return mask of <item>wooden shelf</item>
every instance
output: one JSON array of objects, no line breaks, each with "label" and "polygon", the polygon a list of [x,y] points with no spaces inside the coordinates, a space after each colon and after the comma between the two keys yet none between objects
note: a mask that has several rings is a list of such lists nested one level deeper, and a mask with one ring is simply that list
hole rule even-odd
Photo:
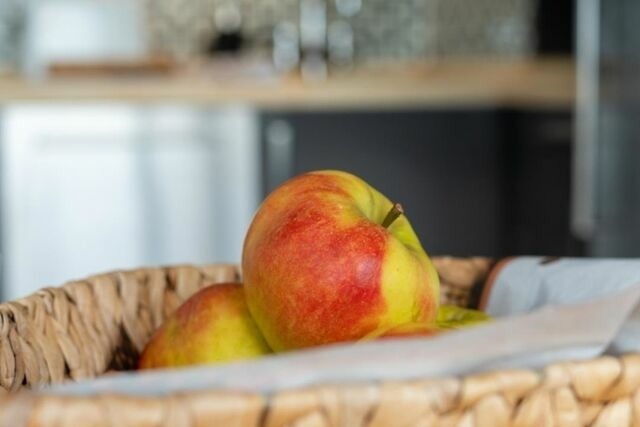
[{"label": "wooden shelf", "polygon": [[334,76],[322,83],[304,84],[298,77],[289,77],[270,82],[260,82],[245,80],[217,80],[206,74],[178,74],[171,76],[116,78],[57,78],[38,83],[32,83],[18,77],[0,77],[0,103],[29,101],[48,102],[106,102],[115,101],[141,103],[183,103],[217,105],[241,104],[268,109],[363,109],[500,106],[534,108],[572,108],[575,100],[575,66],[570,58],[537,58],[519,60],[485,59],[444,60],[439,62],[417,63],[361,69],[351,73]]}]

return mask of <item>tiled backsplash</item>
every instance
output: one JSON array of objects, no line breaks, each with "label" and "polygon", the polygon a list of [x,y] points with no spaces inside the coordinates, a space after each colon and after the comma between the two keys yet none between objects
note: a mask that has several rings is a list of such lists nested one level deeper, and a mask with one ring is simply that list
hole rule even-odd
[{"label": "tiled backsplash", "polygon": [[219,8],[231,3],[240,11],[242,31],[250,46],[257,47],[265,47],[269,44],[274,24],[284,20],[291,21],[297,20],[298,12],[298,0],[147,0],[148,6],[149,26],[152,48],[157,51],[169,53],[181,58],[205,51],[207,47],[216,34],[215,12]]},{"label": "tiled backsplash", "polygon": [[[352,4],[360,5],[358,13],[348,18],[339,17],[335,0],[327,0],[327,14],[329,24],[337,19],[347,20],[353,29],[356,59],[436,57],[461,54],[482,55],[526,55],[533,51],[535,44],[534,24],[537,0],[349,0]],[[216,11],[229,6],[240,12],[242,33],[250,49],[270,49],[272,31],[275,24],[285,21],[297,23],[299,14],[299,0],[138,0],[147,8],[150,43],[154,50],[183,58],[203,52],[216,34]],[[18,64],[20,56],[20,42],[24,21],[26,0],[0,0],[0,64]]]}]

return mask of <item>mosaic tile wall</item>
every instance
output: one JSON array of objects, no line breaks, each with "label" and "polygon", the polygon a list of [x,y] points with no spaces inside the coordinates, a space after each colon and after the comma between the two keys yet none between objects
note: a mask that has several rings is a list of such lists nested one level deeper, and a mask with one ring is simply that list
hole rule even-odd
[{"label": "mosaic tile wall", "polygon": [[[526,55],[532,52],[535,46],[534,22],[537,0],[342,0],[360,6],[356,14],[347,18],[339,16],[337,5],[341,0],[327,0],[328,23],[340,19],[348,21],[353,29],[355,59],[366,59],[383,57],[400,58],[413,58],[468,54]],[[153,49],[183,58],[203,52],[216,34],[216,11],[230,5],[240,12],[242,32],[251,49],[269,49],[274,25],[284,21],[298,23],[299,0],[140,0],[148,12],[150,39]],[[19,44],[24,18],[24,0],[0,0],[0,65],[19,62]]]}]

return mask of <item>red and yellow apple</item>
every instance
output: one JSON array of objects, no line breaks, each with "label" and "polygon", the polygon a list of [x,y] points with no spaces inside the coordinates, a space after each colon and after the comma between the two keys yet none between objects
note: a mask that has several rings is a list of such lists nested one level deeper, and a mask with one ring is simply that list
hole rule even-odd
[{"label": "red and yellow apple", "polygon": [[246,297],[250,311],[270,346],[277,351],[287,350],[338,342],[357,340],[378,329],[411,322],[428,323],[435,320],[439,299],[439,283],[437,274],[408,220],[390,200],[356,176],[341,171],[319,171],[301,175],[286,182],[267,197],[256,214],[245,238],[242,261]]},{"label": "red and yellow apple", "polygon": [[171,367],[231,361],[257,357],[271,352],[249,312],[245,299],[242,285],[237,283],[213,284],[199,291],[183,303],[154,334],[142,353],[139,362],[139,369]]}]

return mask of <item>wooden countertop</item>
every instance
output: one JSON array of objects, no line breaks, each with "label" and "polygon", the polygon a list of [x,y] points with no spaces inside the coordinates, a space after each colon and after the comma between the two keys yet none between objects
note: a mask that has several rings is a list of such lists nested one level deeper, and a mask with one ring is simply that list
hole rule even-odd
[{"label": "wooden countertop", "polygon": [[322,83],[304,84],[297,76],[262,82],[246,79],[225,80],[212,78],[210,74],[201,73],[179,74],[162,77],[57,78],[38,83],[31,83],[19,77],[0,77],[0,103],[27,101],[55,102],[102,101],[120,101],[142,103],[179,102],[214,105],[241,104],[270,109],[306,108],[317,109],[367,108],[365,109],[500,106],[548,109],[553,108],[572,108],[575,97],[575,66],[570,58],[538,58],[525,60],[445,60],[440,62],[412,64],[360,69],[351,73],[334,76]]}]

